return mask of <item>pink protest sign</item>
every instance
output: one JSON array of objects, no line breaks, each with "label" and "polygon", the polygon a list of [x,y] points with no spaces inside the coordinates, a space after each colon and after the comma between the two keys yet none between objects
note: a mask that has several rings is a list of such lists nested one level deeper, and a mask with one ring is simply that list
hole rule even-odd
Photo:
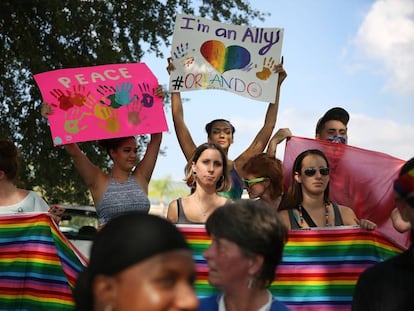
[{"label": "pink protest sign", "polygon": [[44,101],[51,106],[53,113],[48,116],[54,145],[59,145],[77,142],[146,134],[162,132],[168,130],[167,124],[161,98],[154,94],[158,85],[157,79],[145,63],[116,64],[56,70],[33,75],[39,87]]}]

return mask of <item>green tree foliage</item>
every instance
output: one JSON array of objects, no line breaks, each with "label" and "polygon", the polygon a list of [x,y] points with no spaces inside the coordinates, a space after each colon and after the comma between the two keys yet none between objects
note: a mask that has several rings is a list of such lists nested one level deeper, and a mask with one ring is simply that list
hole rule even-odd
[{"label": "green tree foliage", "polygon": [[190,194],[190,188],[183,182],[178,182],[173,180],[171,174],[164,177],[166,178],[158,179],[153,179],[149,187],[149,196],[158,200],[161,205],[167,205],[173,200],[179,197],[185,196]]},{"label": "green tree foliage", "polygon": [[[189,0],[148,1],[126,0],[2,0],[0,4],[0,139],[12,139],[21,149],[22,163],[20,177],[21,187],[39,190],[48,202],[91,204],[89,193],[67,154],[62,147],[53,147],[47,120],[40,116],[41,96],[33,78],[34,74],[57,69],[118,63],[139,62],[144,53],[153,53],[162,58],[162,48],[168,46],[173,31],[176,12],[197,15],[235,24],[248,24],[251,19],[263,19],[264,14],[252,9],[248,1],[228,0],[193,1]],[[100,167],[108,167],[110,159],[102,154],[96,142],[79,144],[91,161]],[[140,139],[140,153],[144,151],[148,138],[143,135]]]}]

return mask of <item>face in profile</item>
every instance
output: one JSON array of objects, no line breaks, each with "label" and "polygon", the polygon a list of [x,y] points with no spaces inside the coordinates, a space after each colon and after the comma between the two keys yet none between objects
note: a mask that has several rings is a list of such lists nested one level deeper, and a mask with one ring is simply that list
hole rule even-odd
[{"label": "face in profile", "polygon": [[238,245],[235,243],[224,238],[218,238],[212,235],[211,243],[209,247],[204,251],[203,256],[207,260],[209,269],[208,280],[211,285],[216,287],[223,291],[227,291],[232,286],[237,283],[241,284],[245,284],[248,277],[249,265],[250,261],[247,257],[243,255]]},{"label": "face in profile", "polygon": [[244,183],[244,187],[248,192],[249,198],[252,199],[256,199],[261,197],[266,191],[268,187],[269,183],[269,178],[258,176],[254,174],[247,173],[245,176]]},{"label": "face in profile", "polygon": [[100,275],[97,276],[93,284],[96,305],[111,306],[113,310],[120,311],[150,311],[173,310],[197,310],[198,306],[198,300],[193,288],[193,284],[195,277],[195,268],[192,256],[192,252],[188,250],[176,250],[156,255],[151,257],[130,267],[111,277]]}]

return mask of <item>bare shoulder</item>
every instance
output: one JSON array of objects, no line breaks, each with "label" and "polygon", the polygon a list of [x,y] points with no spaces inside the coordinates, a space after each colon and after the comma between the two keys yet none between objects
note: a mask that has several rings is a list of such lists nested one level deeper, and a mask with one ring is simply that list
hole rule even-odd
[{"label": "bare shoulder", "polygon": [[288,210],[282,210],[278,212],[278,214],[280,218],[285,225],[289,230],[291,229],[289,217]]},{"label": "bare shoulder", "polygon": [[178,219],[178,211],[177,200],[174,200],[169,203],[167,213],[167,219],[174,223],[177,223]]},{"label": "bare shoulder", "polygon": [[355,213],[352,208],[342,205],[338,205],[338,207],[342,217],[344,225],[356,225],[357,223],[357,218]]}]

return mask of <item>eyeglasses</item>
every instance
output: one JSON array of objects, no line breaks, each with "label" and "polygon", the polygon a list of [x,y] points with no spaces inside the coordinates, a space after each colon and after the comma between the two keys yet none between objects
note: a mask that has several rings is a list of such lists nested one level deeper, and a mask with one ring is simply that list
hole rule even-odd
[{"label": "eyeglasses", "polygon": [[[316,174],[317,170],[316,168],[308,168],[304,170],[304,174],[309,177],[314,176]],[[330,171],[331,170],[327,167],[323,167],[325,168],[319,168],[319,171],[321,175],[325,176],[329,175]]]},{"label": "eyeglasses", "polygon": [[254,178],[249,180],[245,179],[243,179],[243,184],[245,188],[249,188],[252,185],[263,181],[267,178],[265,177],[257,177],[259,178]]}]

